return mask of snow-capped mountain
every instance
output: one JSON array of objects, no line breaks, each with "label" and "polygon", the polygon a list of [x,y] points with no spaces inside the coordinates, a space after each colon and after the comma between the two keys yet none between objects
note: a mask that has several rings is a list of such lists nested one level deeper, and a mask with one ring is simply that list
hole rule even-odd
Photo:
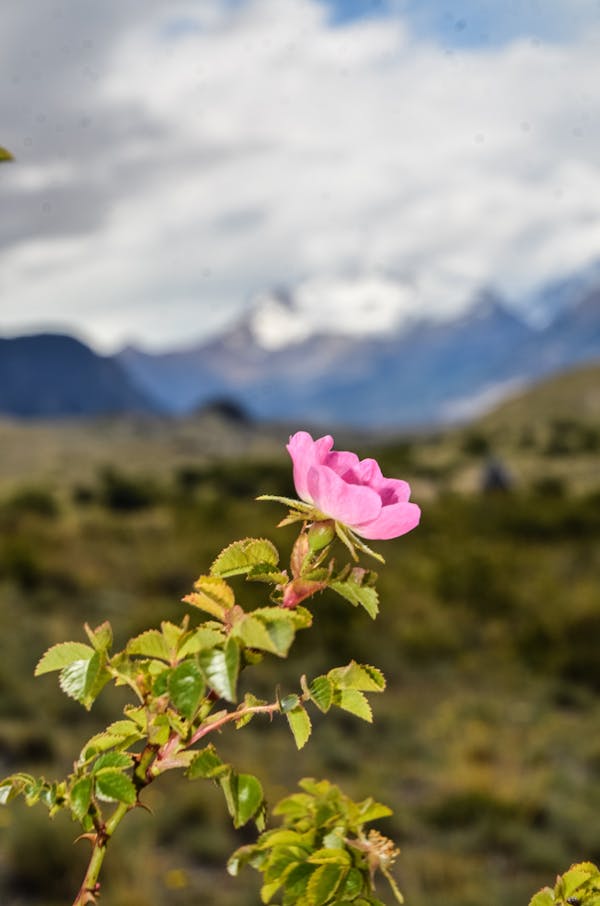
[{"label": "snow-capped mountain", "polygon": [[[234,404],[254,418],[327,426],[343,424],[364,428],[401,428],[430,425],[475,416],[517,388],[558,370],[600,358],[600,271],[596,282],[577,274],[571,283],[547,288],[554,316],[549,323],[536,326],[491,290],[480,292],[452,318],[418,316],[418,287],[390,279],[346,281],[312,280],[292,290],[261,294],[243,318],[220,336],[188,348],[157,355],[129,347],[114,358],[102,359],[102,387],[120,392],[97,403],[85,379],[95,355],[78,343],[79,356],[61,355],[60,368],[49,366],[52,377],[39,386],[39,350],[54,342],[52,337],[39,337],[39,344],[7,341],[0,345],[0,371],[19,398],[4,399],[3,412],[36,414],[50,392],[52,405],[44,403],[43,412],[49,415],[156,409],[182,415],[214,401]],[[18,346],[20,357],[17,371],[12,358]],[[73,402],[73,388],[82,389],[82,397]],[[62,350],[70,338],[54,338]]]},{"label": "snow-capped mountain", "polygon": [[316,281],[301,286],[296,293],[281,290],[258,297],[249,312],[229,331],[207,343],[182,351],[153,356],[130,348],[120,358],[134,379],[173,412],[185,412],[215,397],[235,399],[254,417],[375,427],[395,427],[424,425],[475,414],[513,389],[550,372],[600,356],[600,278],[596,289],[589,290],[587,281],[575,279],[570,294],[562,287],[560,313],[546,327],[535,327],[491,291],[480,292],[460,314],[444,319],[418,318],[410,286],[388,280],[351,283]]}]

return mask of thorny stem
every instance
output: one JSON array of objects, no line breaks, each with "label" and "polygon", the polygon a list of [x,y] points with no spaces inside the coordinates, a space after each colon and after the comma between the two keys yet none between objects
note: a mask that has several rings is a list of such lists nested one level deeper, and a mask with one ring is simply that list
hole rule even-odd
[{"label": "thorny stem", "polygon": [[204,736],[217,729],[229,722],[239,720],[248,715],[262,713],[272,714],[280,710],[280,705],[278,701],[267,705],[262,705],[241,707],[234,711],[225,714],[211,722],[200,727],[192,737],[189,744],[192,745]]},{"label": "thorny stem", "polygon": [[119,803],[112,815],[93,837],[91,857],[80,889],[74,901],[72,906],[90,906],[90,904],[96,904],[100,886],[98,880],[105,856],[108,843],[119,823],[132,806],[123,803]]},{"label": "thorny stem", "polygon": [[[135,806],[119,803],[112,815],[105,823],[98,823],[95,834],[88,837],[92,843],[92,852],[82,884],[72,906],[92,906],[98,902],[100,887],[98,879],[106,853],[108,843],[117,827],[126,814]],[[173,764],[169,765],[170,756],[180,740],[178,736],[174,734],[159,751],[156,746],[148,745],[140,754],[138,764],[134,773],[134,781],[139,792],[153,780],[152,767],[161,763],[161,773],[172,767],[182,766],[174,756]],[[280,705],[278,701],[269,704],[241,707],[201,726],[192,737],[186,748],[190,747],[201,738],[232,721],[239,720],[248,715],[261,713],[272,714],[280,710]]]}]

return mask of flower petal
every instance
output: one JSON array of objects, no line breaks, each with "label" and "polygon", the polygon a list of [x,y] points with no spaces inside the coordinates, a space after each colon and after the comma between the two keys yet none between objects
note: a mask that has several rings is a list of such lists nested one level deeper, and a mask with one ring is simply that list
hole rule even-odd
[{"label": "flower petal", "polygon": [[360,462],[358,456],[352,452],[344,451],[331,451],[323,464],[334,470],[337,474],[345,480],[354,484],[364,484],[365,482],[360,478],[359,471]]},{"label": "flower petal", "polygon": [[383,507],[379,516],[370,522],[354,526],[353,529],[357,535],[372,540],[385,540],[397,537],[410,531],[417,526],[420,520],[421,511],[417,504],[406,502],[401,502]]},{"label": "flower petal", "polygon": [[371,488],[346,482],[332,469],[327,466],[313,466],[308,470],[307,481],[308,492],[316,507],[328,516],[352,527],[357,524],[370,523],[378,517],[382,508],[380,496]]},{"label": "flower petal", "polygon": [[306,502],[312,503],[313,501],[308,490],[307,481],[307,472],[312,465],[321,463],[327,456],[333,445],[333,438],[328,435],[314,441],[311,435],[304,431],[299,431],[290,437],[287,449],[292,459],[294,484],[299,497]]}]

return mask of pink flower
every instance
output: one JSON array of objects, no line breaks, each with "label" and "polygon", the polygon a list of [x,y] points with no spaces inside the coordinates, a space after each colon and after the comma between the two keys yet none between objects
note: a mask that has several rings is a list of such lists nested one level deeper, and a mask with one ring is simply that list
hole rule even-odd
[{"label": "pink flower", "polygon": [[410,485],[402,480],[384,478],[375,459],[360,460],[353,452],[333,451],[333,437],[327,436],[314,440],[308,432],[300,431],[292,436],[287,447],[293,462],[293,473],[296,490],[302,500],[312,505],[325,516],[345,524],[356,534],[366,539],[383,540],[400,536],[416,527],[420,519],[420,507],[409,502]]}]

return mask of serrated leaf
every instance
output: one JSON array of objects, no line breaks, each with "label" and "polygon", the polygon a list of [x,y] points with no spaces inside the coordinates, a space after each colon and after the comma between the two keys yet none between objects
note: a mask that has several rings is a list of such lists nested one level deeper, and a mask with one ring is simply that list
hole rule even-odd
[{"label": "serrated leaf", "polygon": [[329,678],[325,676],[319,676],[314,679],[308,688],[309,694],[311,699],[314,703],[323,713],[327,713],[330,708],[333,701],[334,688],[333,684]]},{"label": "serrated leaf", "polygon": [[262,563],[251,568],[247,574],[247,579],[251,581],[259,581],[264,583],[277,585],[286,583],[288,580],[287,572],[276,569],[271,564]]},{"label": "serrated leaf", "polygon": [[306,895],[307,903],[311,906],[322,906],[335,895],[336,891],[345,877],[347,872],[347,868],[337,864],[321,864],[314,872],[310,878],[307,886]]},{"label": "serrated leaf", "polygon": [[182,600],[200,609],[221,621],[225,619],[228,612],[235,604],[234,592],[224,579],[215,575],[206,576],[202,575],[194,584],[194,592]]},{"label": "serrated leaf", "polygon": [[334,695],[334,703],[339,707],[370,723],[372,722],[372,712],[368,701],[363,693],[356,689],[338,689]]},{"label": "serrated leaf", "polygon": [[163,635],[159,630],[154,629],[150,629],[130,640],[127,645],[126,650],[130,655],[140,655],[151,658],[157,658],[165,661],[171,663],[171,652]]},{"label": "serrated leaf", "polygon": [[210,571],[212,576],[226,577],[249,573],[254,567],[276,567],[279,560],[279,554],[273,543],[266,539],[247,538],[232,543],[221,552],[212,564]]},{"label": "serrated leaf", "polygon": [[110,622],[106,621],[94,629],[91,629],[87,623],[84,624],[84,628],[92,646],[101,653],[105,653],[111,648],[113,640],[113,634]]},{"label": "serrated leaf", "polygon": [[337,593],[355,606],[361,605],[366,611],[372,619],[375,619],[379,611],[377,590],[369,586],[363,586],[351,581],[334,581],[329,582],[329,587]]},{"label": "serrated leaf", "polygon": [[263,624],[269,638],[271,647],[265,649],[281,657],[286,657],[295,637],[296,630],[310,624],[310,614],[309,622],[305,624],[305,615],[309,613],[302,607],[301,612],[297,618],[294,611],[285,610],[279,607],[268,607],[258,609],[252,612],[251,617]]},{"label": "serrated leaf", "polygon": [[371,799],[368,799],[359,804],[360,823],[366,823],[384,817],[390,817],[393,813],[389,807],[382,804]]},{"label": "serrated leaf", "polygon": [[348,665],[330,670],[327,675],[333,683],[335,687],[345,689],[354,689],[362,691],[382,692],[385,688],[386,682],[382,672],[377,668],[367,665],[359,664],[352,660]]},{"label": "serrated leaf", "polygon": [[218,755],[213,745],[211,744],[198,752],[188,769],[186,775],[189,779],[206,778],[217,778],[224,773],[231,770],[230,766],[224,763]]},{"label": "serrated leaf", "polygon": [[203,626],[199,626],[196,630],[186,634],[183,638],[178,650],[179,657],[183,658],[191,654],[195,654],[203,650],[207,650],[215,647],[223,643],[224,639],[223,631],[221,631]]},{"label": "serrated leaf", "polygon": [[232,702],[236,702],[237,694],[237,680],[240,663],[240,651],[236,639],[231,637],[227,641],[224,649],[213,649],[199,654],[199,661],[208,683],[220,697]]},{"label": "serrated leaf", "polygon": [[94,654],[94,649],[87,644],[76,642],[64,642],[56,645],[47,650],[38,663],[34,672],[34,676],[39,676],[45,673],[64,669],[73,663],[78,661],[89,660]]},{"label": "serrated leaf", "polygon": [[238,622],[234,626],[232,630],[232,635],[238,638],[247,647],[265,651],[276,654],[280,654],[265,625],[261,620],[250,614],[247,614]]},{"label": "serrated leaf", "polygon": [[538,892],[529,902],[529,906],[553,906],[556,904],[556,900],[554,896],[554,893],[550,888],[546,887]]},{"label": "serrated leaf", "polygon": [[580,865],[576,865],[571,867],[568,871],[563,874],[557,886],[557,892],[563,899],[567,899],[579,889],[579,888],[594,875],[587,868]]},{"label": "serrated leaf", "polygon": [[169,719],[166,714],[157,714],[159,715],[150,716],[147,730],[148,742],[152,745],[162,746],[167,742],[171,731]]},{"label": "serrated leaf", "polygon": [[312,727],[310,719],[304,707],[300,706],[286,713],[287,720],[291,729],[298,749],[301,749],[305,744],[310,736]]},{"label": "serrated leaf", "polygon": [[351,902],[362,891],[365,885],[363,875],[360,870],[354,867],[349,870],[340,893],[343,897],[347,897]]},{"label": "serrated leaf", "polygon": [[168,690],[171,701],[177,710],[185,717],[191,720],[194,716],[205,690],[204,677],[198,665],[193,661],[187,660],[178,665],[170,674],[168,680]]},{"label": "serrated leaf", "polygon": [[119,752],[108,752],[100,755],[94,763],[91,773],[93,774],[99,771],[107,768],[126,769],[131,767],[133,763],[132,757]]},{"label": "serrated leaf", "polygon": [[99,653],[89,649],[93,653],[88,659],[76,660],[61,670],[59,681],[61,689],[70,697],[82,703],[89,709],[90,703],[90,696],[94,690],[100,675],[101,667],[101,658]]},{"label": "serrated leaf", "polygon": [[315,870],[315,867],[305,862],[296,866],[286,875],[284,885],[286,902],[296,903],[303,898],[307,888],[309,880]]},{"label": "serrated leaf", "polygon": [[91,801],[93,786],[93,782],[91,776],[83,776],[74,783],[69,794],[69,799],[70,807],[74,817],[80,821],[88,811]]},{"label": "serrated leaf", "polygon": [[263,804],[264,798],[262,786],[260,782],[255,776],[248,774],[234,774],[232,784],[234,795],[235,808],[234,821],[234,825],[237,829],[242,826],[255,816]]},{"label": "serrated leaf", "polygon": [[119,770],[107,768],[95,775],[95,787],[98,798],[105,801],[117,801],[122,802],[128,805],[133,805],[136,801],[137,797],[135,787],[131,779]]}]

